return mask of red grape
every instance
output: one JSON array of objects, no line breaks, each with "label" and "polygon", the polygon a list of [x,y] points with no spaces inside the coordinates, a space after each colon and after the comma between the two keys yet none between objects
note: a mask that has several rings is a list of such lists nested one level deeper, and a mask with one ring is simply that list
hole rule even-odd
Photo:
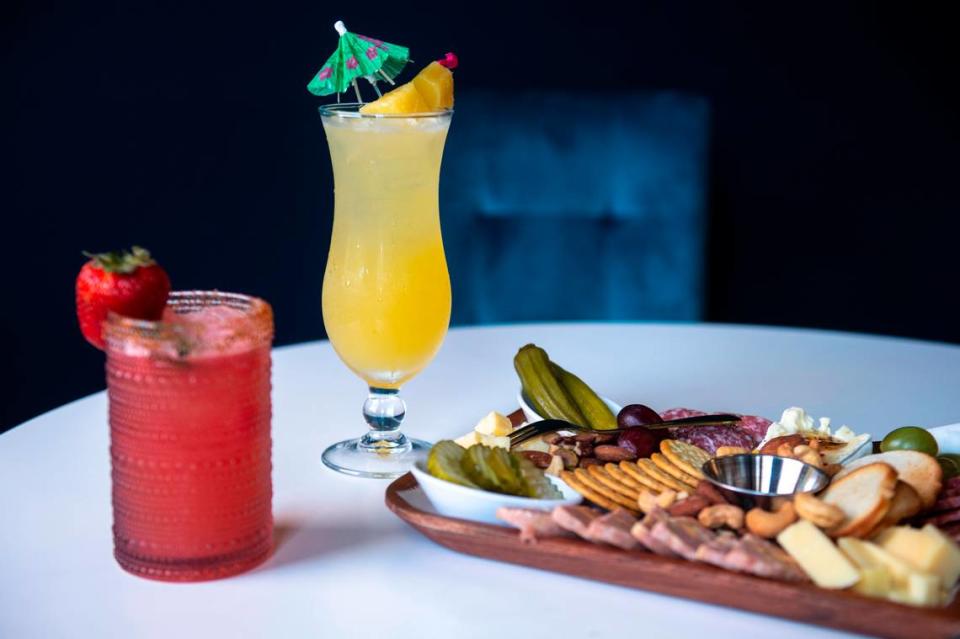
[{"label": "red grape", "polygon": [[660,443],[666,434],[640,426],[634,426],[620,433],[617,441],[617,445],[632,452],[639,458],[648,458],[655,452],[659,451]]},{"label": "red grape", "polygon": [[636,426],[644,426],[652,424],[657,424],[663,421],[657,412],[647,406],[640,404],[630,404],[621,409],[617,418],[619,428],[626,428]]}]

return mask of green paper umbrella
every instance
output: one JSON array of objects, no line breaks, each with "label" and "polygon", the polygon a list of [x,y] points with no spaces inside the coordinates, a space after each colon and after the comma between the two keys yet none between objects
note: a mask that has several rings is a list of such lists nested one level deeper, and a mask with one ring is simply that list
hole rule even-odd
[{"label": "green paper umbrella", "polygon": [[329,58],[308,85],[307,89],[315,95],[322,96],[336,93],[339,101],[339,94],[347,91],[348,87],[353,86],[359,102],[363,102],[357,83],[357,78],[365,78],[371,83],[379,97],[380,93],[376,83],[380,78],[394,85],[394,79],[409,61],[409,49],[373,38],[348,32],[342,21],[337,21],[334,26],[340,37],[337,49]]}]

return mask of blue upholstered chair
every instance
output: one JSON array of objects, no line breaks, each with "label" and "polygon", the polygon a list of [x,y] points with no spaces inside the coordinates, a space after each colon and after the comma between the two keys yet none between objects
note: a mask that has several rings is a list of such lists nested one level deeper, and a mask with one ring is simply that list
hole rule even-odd
[{"label": "blue upholstered chair", "polygon": [[535,320],[642,319],[692,320],[701,317],[703,303],[706,167],[709,110],[703,98],[672,92],[633,93],[597,96],[546,92],[506,93],[458,92],[455,114],[445,152],[441,181],[441,212],[445,245],[453,286],[453,324],[464,324]]}]

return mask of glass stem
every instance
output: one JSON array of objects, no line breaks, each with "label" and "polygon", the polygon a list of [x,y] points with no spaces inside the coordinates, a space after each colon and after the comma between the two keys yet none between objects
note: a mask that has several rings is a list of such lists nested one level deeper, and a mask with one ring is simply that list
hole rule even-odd
[{"label": "glass stem", "polygon": [[368,397],[363,406],[363,415],[371,430],[361,438],[359,446],[379,453],[397,453],[407,451],[410,447],[410,443],[399,429],[406,412],[405,402],[399,397],[399,390],[374,387],[370,387]]}]

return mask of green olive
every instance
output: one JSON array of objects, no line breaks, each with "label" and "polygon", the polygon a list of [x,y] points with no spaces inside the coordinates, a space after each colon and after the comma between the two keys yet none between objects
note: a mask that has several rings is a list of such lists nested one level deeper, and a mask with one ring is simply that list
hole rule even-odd
[{"label": "green olive", "polygon": [[936,456],[939,450],[938,444],[932,434],[926,429],[915,426],[905,426],[894,430],[887,434],[881,443],[880,448],[882,452],[898,450],[912,450]]}]

